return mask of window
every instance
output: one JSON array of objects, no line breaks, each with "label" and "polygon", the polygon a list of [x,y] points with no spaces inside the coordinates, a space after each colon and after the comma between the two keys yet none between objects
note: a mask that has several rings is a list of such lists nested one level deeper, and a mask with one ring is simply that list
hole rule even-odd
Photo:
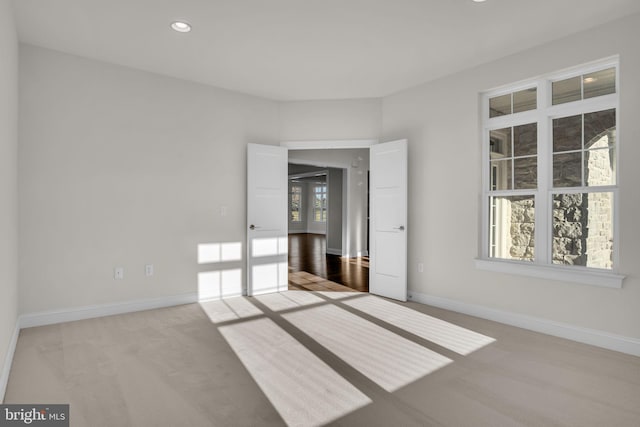
[{"label": "window", "polygon": [[314,194],[313,217],[314,222],[326,222],[327,210],[327,189],[326,184],[318,184],[314,186]]},{"label": "window", "polygon": [[522,83],[510,88],[483,94],[483,238],[482,259],[490,261],[514,261],[535,266],[564,267],[573,271],[615,271],[617,267],[616,210],[618,195],[617,159],[619,143],[617,139],[618,95],[617,60],[609,60],[556,75],[552,75]]},{"label": "window", "polygon": [[298,184],[290,184],[289,202],[290,220],[292,222],[301,222],[301,214],[302,190],[302,186]]}]

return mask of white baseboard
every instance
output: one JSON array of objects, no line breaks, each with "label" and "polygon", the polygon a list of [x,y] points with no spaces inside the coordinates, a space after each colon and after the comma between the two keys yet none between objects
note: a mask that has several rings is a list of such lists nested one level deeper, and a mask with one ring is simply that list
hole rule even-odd
[{"label": "white baseboard", "polygon": [[13,334],[9,343],[9,346],[6,353],[0,376],[0,403],[3,403],[8,382],[15,351],[20,330],[19,320],[17,319]]},{"label": "white baseboard", "polygon": [[327,248],[326,251],[327,254],[334,255],[342,256],[342,250],[340,249],[331,248]]},{"label": "white baseboard", "polygon": [[466,303],[450,299],[409,291],[409,299],[416,302],[498,322],[534,331],[608,349],[640,357],[640,339],[617,335],[597,330],[579,327],[568,324],[490,308],[483,306]]},{"label": "white baseboard", "polygon": [[113,315],[148,310],[198,302],[198,298],[196,293],[188,293],[179,295],[130,301],[118,303],[95,305],[59,310],[25,314],[19,317],[19,328],[25,328],[48,325],[66,322]]}]

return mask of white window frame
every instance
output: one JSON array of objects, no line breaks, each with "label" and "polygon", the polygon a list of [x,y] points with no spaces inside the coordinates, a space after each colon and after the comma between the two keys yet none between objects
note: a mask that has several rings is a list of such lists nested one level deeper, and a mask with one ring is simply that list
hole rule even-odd
[{"label": "white window frame", "polygon": [[[327,214],[328,216],[326,203],[327,193],[327,183],[313,183],[313,190],[312,194],[313,200],[313,222],[320,223],[327,223]],[[320,206],[321,207],[316,207],[316,197],[318,194],[323,194],[324,196],[325,204]],[[316,220],[316,213],[320,211],[320,220]],[[322,188],[323,191],[319,193],[317,191],[317,188]]]},{"label": "white window frame", "polygon": [[[290,223],[299,223],[303,222],[302,213],[303,196],[304,192],[303,186],[299,183],[290,183],[289,198],[289,205]],[[298,209],[298,218],[299,219],[295,220],[291,218],[291,213],[293,210],[293,202],[294,188],[300,188],[299,197],[300,197],[298,201],[299,204]]]},{"label": "white window frame", "polygon": [[[476,262],[476,268],[493,271],[621,289],[624,276],[619,273],[619,204],[619,170],[616,166],[615,186],[553,188],[552,119],[557,118],[616,108],[616,132],[617,136],[615,150],[616,162],[618,166],[621,152],[619,118],[619,59],[618,56],[546,75],[481,93],[481,121],[482,161],[482,218],[480,255]],[[612,192],[614,196],[613,225],[614,229],[613,266],[612,270],[578,266],[565,266],[552,263],[552,212],[551,201],[554,193],[586,193],[590,192]],[[489,134],[491,130],[533,123],[538,123],[537,169],[538,185],[536,189],[491,191],[489,187],[490,161]],[[490,196],[514,196],[531,194],[535,197],[535,253],[534,262],[489,258]],[[616,68],[616,93],[552,106],[552,82],[611,68]],[[534,87],[537,87],[537,109],[489,118],[489,99],[498,96]]]}]

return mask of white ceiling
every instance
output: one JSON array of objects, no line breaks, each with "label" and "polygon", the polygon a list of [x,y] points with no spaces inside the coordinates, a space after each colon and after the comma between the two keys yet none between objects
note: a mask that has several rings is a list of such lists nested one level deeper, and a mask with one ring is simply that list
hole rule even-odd
[{"label": "white ceiling", "polygon": [[[488,0],[482,4],[469,0],[13,0],[20,41],[69,53],[278,100],[334,99],[379,97],[573,33],[640,11],[640,0]],[[193,25],[192,33],[182,34],[170,30],[170,22],[181,17]]]}]

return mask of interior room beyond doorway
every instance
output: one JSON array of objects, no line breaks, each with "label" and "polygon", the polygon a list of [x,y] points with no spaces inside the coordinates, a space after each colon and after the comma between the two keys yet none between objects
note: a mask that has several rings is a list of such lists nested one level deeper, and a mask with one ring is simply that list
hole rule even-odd
[{"label": "interior room beyond doorway", "polygon": [[367,240],[368,224],[368,179],[369,157],[368,149],[328,149],[324,150],[289,150],[289,207],[288,211],[289,247],[289,289],[323,291],[355,291],[368,292],[369,269]]}]

